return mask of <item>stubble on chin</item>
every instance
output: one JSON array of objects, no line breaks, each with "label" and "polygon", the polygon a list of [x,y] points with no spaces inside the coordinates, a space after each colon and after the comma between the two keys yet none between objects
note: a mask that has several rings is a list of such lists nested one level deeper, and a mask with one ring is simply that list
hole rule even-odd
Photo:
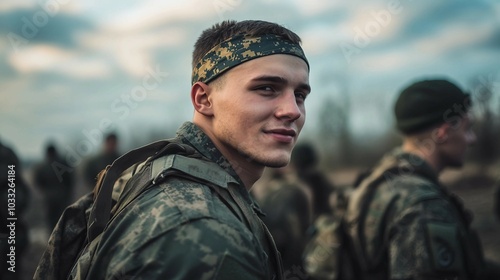
[{"label": "stubble on chin", "polygon": [[278,168],[286,166],[289,163],[290,159],[290,154],[288,154],[288,156],[283,155],[275,156],[273,157],[271,154],[263,152],[264,153],[255,153],[247,152],[243,150],[240,150],[239,152],[247,162],[251,163],[255,165],[258,165],[266,167]]},{"label": "stubble on chin", "polygon": [[263,166],[275,168],[279,168],[288,165],[288,164],[290,160],[290,155],[286,156],[283,155],[276,158],[272,158],[268,157],[261,159],[260,162]]}]

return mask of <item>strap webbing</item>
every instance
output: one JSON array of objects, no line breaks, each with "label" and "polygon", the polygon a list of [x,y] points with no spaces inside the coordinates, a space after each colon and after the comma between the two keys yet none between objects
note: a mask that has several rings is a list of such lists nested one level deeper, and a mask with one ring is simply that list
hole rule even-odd
[{"label": "strap webbing", "polygon": [[168,140],[162,140],[133,150],[116,159],[109,168],[106,173],[92,207],[89,219],[89,224],[87,236],[89,243],[103,231],[110,217],[112,201],[112,194],[114,183],[127,168],[138,162],[146,160],[149,157],[153,155],[163,147],[170,143]]},{"label": "strap webbing", "polygon": [[131,190],[121,208],[137,197],[149,185],[153,185],[171,174],[185,175],[184,177],[198,181],[207,182],[227,189],[229,183],[234,183],[238,184],[238,182],[216,163],[196,158],[184,156],[178,153],[191,154],[195,153],[191,147],[171,142],[174,140],[162,140],[133,150],[114,161],[112,165],[108,168],[92,207],[89,219],[88,236],[89,243],[102,232],[110,219],[112,203],[112,193],[114,184],[124,171],[134,164],[145,160],[151,157],[151,173],[143,174],[149,176],[138,186]]},{"label": "strap webbing", "polygon": [[176,154],[174,155],[164,156],[153,161],[151,174],[153,179],[153,184],[164,176],[165,171],[172,169],[179,171],[188,175],[227,189],[228,183],[239,183],[216,163],[188,157]]}]

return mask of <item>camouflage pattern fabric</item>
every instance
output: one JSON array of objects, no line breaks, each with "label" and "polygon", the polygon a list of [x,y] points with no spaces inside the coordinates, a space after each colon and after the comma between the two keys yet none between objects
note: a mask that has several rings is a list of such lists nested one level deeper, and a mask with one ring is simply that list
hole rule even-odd
[{"label": "camouflage pattern fabric", "polygon": [[304,53],[300,45],[284,40],[278,36],[271,34],[258,37],[252,37],[248,35],[241,34],[230,38],[217,45],[208,52],[192,71],[192,84],[199,81],[208,83],[226,71],[240,64],[253,59],[274,54],[287,54],[296,56],[302,59],[309,65]]},{"label": "camouflage pattern fabric", "polygon": [[[204,156],[217,163],[239,182],[230,184],[227,193],[219,193],[211,186],[181,177],[172,176],[157,186],[148,189],[113,217],[102,234],[99,244],[92,244],[84,250],[76,265],[72,268],[71,279],[282,279],[282,268],[276,248],[269,232],[258,216],[259,210],[227,160],[223,157],[210,140],[196,125],[187,122],[178,131],[178,138],[184,143],[192,146]],[[231,195],[232,201],[220,199],[223,194]],[[88,274],[82,278],[78,274],[88,268]],[[231,209],[226,203],[238,205]],[[87,255],[93,249],[93,256]]]},{"label": "camouflage pattern fabric", "polygon": [[51,234],[46,248],[37,266],[33,279],[67,279],[68,274],[74,264],[74,259],[79,253],[85,245],[87,234],[87,225],[89,217],[89,211],[93,201],[93,193],[90,192],[66,208]]},{"label": "camouflage pattern fabric", "polygon": [[342,255],[340,251],[346,240],[342,238],[342,234],[341,219],[336,219],[333,215],[321,214],[314,222],[313,228],[315,233],[307,244],[304,250],[303,261],[305,270],[311,279],[316,280],[335,280],[340,279],[340,266]]},{"label": "camouflage pattern fabric", "polygon": [[346,219],[350,226],[349,235],[357,246],[357,257],[363,269],[360,279],[490,279],[483,277],[485,266],[480,244],[475,232],[470,228],[472,217],[458,197],[447,191],[439,182],[436,174],[426,162],[419,158],[397,149],[385,157],[372,174],[380,170],[398,170],[385,175],[385,180],[374,189],[373,198],[367,201],[368,211],[364,217],[360,213],[362,197],[367,194],[364,182],[371,179],[369,175],[353,193],[346,214]]}]

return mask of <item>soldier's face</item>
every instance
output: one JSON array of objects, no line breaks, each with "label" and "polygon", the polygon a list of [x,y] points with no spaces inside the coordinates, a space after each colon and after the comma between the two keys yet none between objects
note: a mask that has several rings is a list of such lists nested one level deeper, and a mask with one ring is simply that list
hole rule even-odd
[{"label": "soldier's face", "polygon": [[472,128],[472,115],[469,114],[464,116],[456,125],[449,127],[446,142],[441,151],[441,155],[443,159],[446,166],[455,167],[460,167],[463,165],[466,152],[468,146],[472,144],[476,141],[476,136]]},{"label": "soldier's face", "polygon": [[291,55],[277,54],[254,59],[237,66],[225,73],[220,84],[214,87],[212,93],[209,98],[213,107],[213,139],[216,145],[232,164],[255,164],[274,167],[280,167],[285,165],[289,162],[291,151],[305,122],[305,110],[304,101],[310,90],[307,64],[301,59]]}]

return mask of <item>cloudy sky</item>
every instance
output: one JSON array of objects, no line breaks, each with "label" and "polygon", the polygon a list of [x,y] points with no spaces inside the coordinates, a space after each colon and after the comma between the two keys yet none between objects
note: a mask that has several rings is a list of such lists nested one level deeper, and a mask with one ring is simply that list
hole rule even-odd
[{"label": "cloudy sky", "polygon": [[308,117],[304,133],[312,133],[321,106],[326,99],[348,102],[352,114],[349,124],[353,132],[361,137],[390,128],[391,107],[398,90],[414,79],[435,76],[448,77],[470,91],[471,81],[482,77],[500,85],[500,2],[493,0],[475,0],[412,1],[408,0],[369,1],[285,0],[256,1],[242,0],[137,1],[41,0],[37,1],[1,0],[0,5],[0,140],[14,147],[22,158],[36,158],[41,156],[46,141],[55,140],[64,149],[84,154],[97,150],[99,145],[95,140],[99,134],[113,129],[128,139],[137,138],[151,130],[172,130],[193,115],[189,98],[192,45],[202,30],[221,20],[261,19],[279,23],[298,33],[303,38],[303,46],[311,65],[310,81],[314,92],[307,101]]}]

